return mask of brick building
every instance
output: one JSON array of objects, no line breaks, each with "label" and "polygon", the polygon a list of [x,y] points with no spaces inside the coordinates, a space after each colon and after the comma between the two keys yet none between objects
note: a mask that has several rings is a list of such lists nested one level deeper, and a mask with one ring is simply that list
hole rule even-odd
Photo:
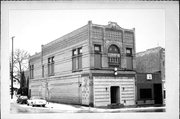
[{"label": "brick building", "polygon": [[163,103],[162,89],[162,85],[161,74],[159,73],[138,73],[136,74],[137,78],[136,82],[137,92],[137,105],[162,105]]},{"label": "brick building", "polygon": [[[162,93],[165,100],[165,49],[161,47],[154,47],[156,48],[149,49],[145,51],[137,53],[136,56],[136,69],[137,73],[153,73],[151,74],[156,73],[154,74],[159,73],[160,75],[160,77],[159,77],[162,82],[162,87],[163,93]],[[138,77],[137,80],[139,80]],[[158,80],[160,79],[155,79]]]},{"label": "brick building", "polygon": [[103,25],[93,24],[90,20],[88,24],[78,29],[47,44],[41,46],[42,48],[41,52],[37,53],[30,57],[29,63],[30,77],[30,84],[31,96],[41,96],[51,101],[63,103],[77,104],[86,105],[91,105],[96,107],[103,106],[107,106],[113,104],[122,104],[126,106],[133,105],[135,104],[135,70],[136,66],[135,61],[135,29],[125,29],[120,27],[117,23],[113,22],[109,22],[108,25]]}]

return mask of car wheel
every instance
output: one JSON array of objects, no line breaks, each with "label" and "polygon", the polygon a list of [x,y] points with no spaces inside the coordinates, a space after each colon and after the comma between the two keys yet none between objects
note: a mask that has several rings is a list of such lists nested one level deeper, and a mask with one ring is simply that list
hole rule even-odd
[{"label": "car wheel", "polygon": [[35,105],[32,105],[33,108]]},{"label": "car wheel", "polygon": [[28,106],[29,106],[28,102],[27,105]]},{"label": "car wheel", "polygon": [[42,105],[42,107],[45,107],[45,105]]}]

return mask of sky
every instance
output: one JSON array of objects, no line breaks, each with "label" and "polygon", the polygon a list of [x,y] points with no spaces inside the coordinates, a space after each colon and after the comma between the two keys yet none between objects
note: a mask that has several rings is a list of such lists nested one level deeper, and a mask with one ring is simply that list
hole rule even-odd
[{"label": "sky", "polygon": [[9,14],[9,38],[11,39],[12,36],[15,36],[14,41],[14,49],[18,49],[17,48],[25,50],[32,55],[36,52],[41,52],[41,45],[46,44],[62,36],[87,24],[89,20],[92,20],[92,23],[97,24],[103,25],[107,25],[109,21],[117,22],[119,26],[123,28],[130,29],[135,28],[136,52],[144,51],[144,50],[155,47],[160,46],[165,48],[165,14],[164,10],[160,9],[74,9],[64,9],[60,10],[11,10]]}]

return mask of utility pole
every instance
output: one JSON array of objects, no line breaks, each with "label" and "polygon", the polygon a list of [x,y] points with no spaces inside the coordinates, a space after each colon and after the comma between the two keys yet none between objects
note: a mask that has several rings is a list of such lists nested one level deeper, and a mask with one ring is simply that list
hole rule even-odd
[{"label": "utility pole", "polygon": [[14,35],[12,38],[12,57],[11,55],[12,59],[11,70],[11,99],[13,99],[13,40],[15,37]]}]

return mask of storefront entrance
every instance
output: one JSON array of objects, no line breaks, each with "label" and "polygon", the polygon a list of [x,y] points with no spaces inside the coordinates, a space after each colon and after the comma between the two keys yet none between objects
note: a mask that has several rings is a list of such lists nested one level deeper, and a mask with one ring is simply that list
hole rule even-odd
[{"label": "storefront entrance", "polygon": [[111,86],[110,90],[111,92],[111,104],[118,103],[120,103],[120,93],[119,86]]},{"label": "storefront entrance", "polygon": [[163,104],[162,91],[162,84],[154,84],[154,98],[155,104]]}]

